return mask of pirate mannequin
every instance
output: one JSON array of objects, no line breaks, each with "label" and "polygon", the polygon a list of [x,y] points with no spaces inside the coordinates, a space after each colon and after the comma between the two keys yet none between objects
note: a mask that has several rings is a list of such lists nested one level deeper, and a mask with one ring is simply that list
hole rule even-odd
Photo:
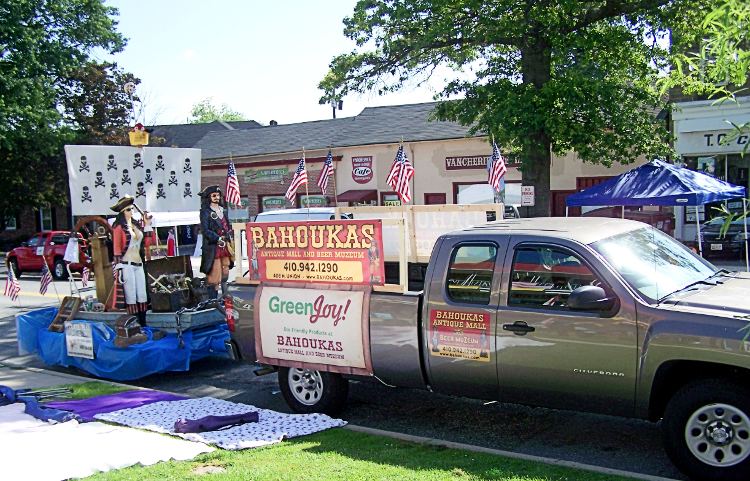
[{"label": "pirate mannequin", "polygon": [[142,326],[146,326],[146,312],[148,308],[144,267],[145,247],[151,243],[152,234],[151,218],[144,214],[139,222],[133,218],[133,211],[136,209],[133,196],[125,195],[111,209],[118,213],[113,224],[113,245],[114,261],[123,285],[127,312],[138,316],[138,321]]},{"label": "pirate mannequin", "polygon": [[207,283],[217,289],[221,283],[222,295],[226,295],[229,270],[234,266],[227,245],[232,242],[233,233],[226,209],[223,208],[223,197],[219,186],[207,186],[200,194],[201,198],[200,223],[203,240],[200,271],[206,275]]}]

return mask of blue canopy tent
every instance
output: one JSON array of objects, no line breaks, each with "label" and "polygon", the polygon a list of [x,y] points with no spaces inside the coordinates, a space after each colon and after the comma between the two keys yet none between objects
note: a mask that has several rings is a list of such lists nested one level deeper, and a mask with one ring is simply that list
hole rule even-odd
[{"label": "blue canopy tent", "polygon": [[[601,206],[610,205],[629,206],[656,205],[683,205],[696,207],[696,223],[698,231],[699,251],[702,256],[702,245],[700,233],[700,222],[697,213],[697,206],[719,201],[747,196],[745,187],[737,186],[700,172],[680,167],[658,160],[653,161],[592,187],[567,197],[566,202],[567,207],[576,206]],[[745,220],[745,236],[747,239],[747,224]],[[748,257],[746,241],[746,265]]]}]

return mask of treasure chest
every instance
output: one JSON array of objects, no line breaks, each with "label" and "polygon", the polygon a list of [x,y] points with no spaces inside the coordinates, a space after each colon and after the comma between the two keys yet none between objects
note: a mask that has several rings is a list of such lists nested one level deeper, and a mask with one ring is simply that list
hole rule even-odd
[{"label": "treasure chest", "polygon": [[174,312],[184,307],[189,307],[191,303],[190,289],[178,289],[171,292],[153,292],[151,295],[151,310],[154,312]]},{"label": "treasure chest", "polygon": [[193,272],[190,256],[176,256],[150,260],[146,263],[147,285],[151,302],[151,308],[153,312],[173,312],[185,307],[191,306],[191,290]]},{"label": "treasure chest", "polygon": [[123,314],[116,321],[115,326],[116,336],[124,338],[129,338],[141,333],[141,327],[136,316],[129,314]]}]

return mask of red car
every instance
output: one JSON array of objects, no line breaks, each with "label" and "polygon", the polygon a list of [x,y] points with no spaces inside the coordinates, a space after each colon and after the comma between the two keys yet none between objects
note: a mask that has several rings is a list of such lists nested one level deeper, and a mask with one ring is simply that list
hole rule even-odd
[{"label": "red car", "polygon": [[[43,264],[45,260],[55,279],[66,279],[68,274],[66,267],[66,263],[63,259],[70,235],[70,231],[45,231],[33,235],[29,240],[9,252],[6,257],[6,264],[13,267],[14,272],[18,278],[24,272],[41,272]],[[70,271],[80,272],[90,260],[87,250],[87,243],[81,234],[78,234],[80,251],[79,256],[80,263],[70,263]]]}]

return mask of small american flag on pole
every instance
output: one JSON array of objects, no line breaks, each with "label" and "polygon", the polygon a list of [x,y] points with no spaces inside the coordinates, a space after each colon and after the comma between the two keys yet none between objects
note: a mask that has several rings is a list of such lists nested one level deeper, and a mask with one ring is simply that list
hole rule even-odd
[{"label": "small american flag on pole", "polygon": [[84,288],[88,286],[88,284],[90,277],[90,270],[85,265],[82,271],[81,283]]},{"label": "small american flag on pole", "polygon": [[4,295],[10,297],[12,301],[16,301],[21,288],[13,270],[12,264],[8,264],[8,269]]},{"label": "small american flag on pole", "polygon": [[507,173],[507,168],[504,160],[495,142],[493,140],[492,147],[492,153],[488,160],[487,168],[488,172],[488,182],[496,192],[501,192],[501,179]]},{"label": "small american flag on pole", "polygon": [[241,204],[241,197],[238,180],[235,167],[233,161],[230,160],[228,167],[226,185],[225,192],[226,190],[226,195],[225,199],[227,203],[237,206]]},{"label": "small american flag on pole", "polygon": [[333,174],[332,152],[329,150],[318,180],[317,184],[325,194],[330,176]]},{"label": "small american flag on pole", "polygon": [[52,276],[50,271],[48,267],[45,262],[42,268],[42,276],[40,282],[39,294],[45,295],[47,290],[49,286],[52,281]]},{"label": "small american flag on pole", "polygon": [[400,145],[393,164],[386,180],[388,184],[397,192],[402,202],[406,203],[411,201],[410,181],[414,176],[415,170],[404,152],[403,145]]},{"label": "small american flag on pole", "polygon": [[297,190],[301,185],[306,184],[308,180],[307,175],[305,164],[305,159],[304,154],[300,160],[297,168],[295,172],[290,185],[285,195],[285,196],[289,201],[293,201],[296,195]]}]

